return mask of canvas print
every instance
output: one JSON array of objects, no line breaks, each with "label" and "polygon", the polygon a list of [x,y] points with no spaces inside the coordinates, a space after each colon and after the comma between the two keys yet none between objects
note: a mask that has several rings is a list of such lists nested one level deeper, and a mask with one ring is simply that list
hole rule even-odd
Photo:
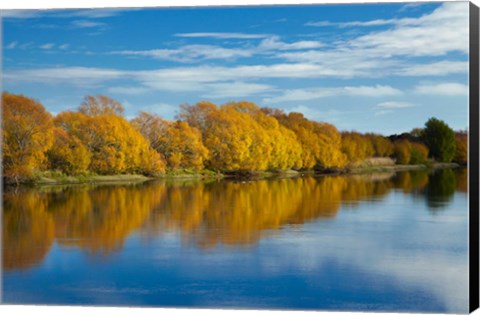
[{"label": "canvas print", "polygon": [[469,305],[468,184],[469,2],[414,3],[333,4],[270,6],[76,9],[62,10],[3,10],[2,86],[2,304],[297,310],[466,313]]}]

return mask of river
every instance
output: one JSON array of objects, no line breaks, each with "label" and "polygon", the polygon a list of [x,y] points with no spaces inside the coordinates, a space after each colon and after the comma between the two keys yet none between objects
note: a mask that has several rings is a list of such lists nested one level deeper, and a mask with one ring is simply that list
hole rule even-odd
[{"label": "river", "polygon": [[218,180],[206,181],[153,181],[134,184],[25,187],[6,189],[3,195],[3,303],[15,304],[119,305],[176,307],[262,309],[296,309],[463,313],[468,312],[468,214],[467,169],[446,169],[433,172],[417,171],[363,175],[284,178],[247,181]]}]

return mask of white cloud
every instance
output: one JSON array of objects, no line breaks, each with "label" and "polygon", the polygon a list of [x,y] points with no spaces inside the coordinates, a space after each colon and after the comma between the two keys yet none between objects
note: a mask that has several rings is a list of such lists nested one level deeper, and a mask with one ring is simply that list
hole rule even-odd
[{"label": "white cloud", "polygon": [[4,78],[10,82],[15,83],[21,83],[30,82],[48,84],[68,84],[76,86],[91,86],[103,82],[118,79],[124,77],[127,73],[119,70],[98,68],[76,67],[59,67],[57,68],[47,68],[23,70],[7,71],[4,72]]},{"label": "white cloud", "polygon": [[[371,76],[375,77],[389,75],[412,76],[435,76],[456,73],[467,73],[468,67],[466,60],[462,62],[449,60],[448,54],[452,52],[459,52],[463,54],[462,59],[466,59],[468,51],[469,34],[468,27],[468,4],[464,2],[442,4],[432,12],[417,18],[409,18],[355,22],[346,22],[353,26],[392,25],[388,30],[375,31],[346,41],[339,41],[334,48],[321,50],[291,51],[278,54],[277,58],[283,58],[291,62],[313,63],[336,69],[338,73],[349,72],[355,76]],[[411,57],[423,57],[426,56],[446,56],[444,60],[425,65],[425,61],[417,62]],[[323,26],[333,25],[331,22],[320,21],[318,25]],[[404,57],[411,58],[405,61]]]},{"label": "white cloud", "polygon": [[32,18],[37,17],[41,11],[37,10],[7,10],[1,9],[0,12],[0,17],[3,18],[21,19]]},{"label": "white cloud", "polygon": [[395,74],[405,76],[443,76],[451,74],[467,73],[469,68],[468,61],[449,61],[446,60],[432,63],[412,64],[406,66],[397,70],[396,70]]},{"label": "white cloud", "polygon": [[395,24],[398,25],[394,29],[371,33],[357,38],[348,44],[352,49],[363,49],[367,53],[383,57],[404,55],[413,56],[433,56],[444,55],[449,52],[456,51],[464,53],[468,53],[469,34],[468,19],[468,3],[464,2],[451,2],[445,3],[430,14],[424,15],[418,18],[406,18],[396,20]]},{"label": "white cloud", "polygon": [[192,62],[198,60],[221,59],[229,59],[241,57],[248,57],[252,55],[251,51],[243,49],[233,49],[210,45],[186,45],[188,46],[183,46],[177,49],[159,49],[135,51],[131,50],[111,52],[114,54],[136,56],[145,56],[157,59],[169,60],[181,62]]},{"label": "white cloud", "polygon": [[64,18],[77,17],[88,18],[93,19],[110,17],[115,16],[125,11],[129,11],[140,10],[136,8],[96,8],[94,9],[83,9],[79,10],[71,9],[56,9],[52,10],[48,9],[30,10],[0,10],[0,16],[2,17],[16,19],[24,19],[44,17]]},{"label": "white cloud", "polygon": [[403,92],[397,89],[396,89],[389,86],[379,85],[375,85],[377,86],[364,86],[348,87],[344,87],[345,94],[352,95],[364,96],[375,97],[382,96],[399,95]]},{"label": "white cloud", "polygon": [[41,47],[39,48],[46,50],[48,50],[54,48],[55,44],[51,43],[47,43],[39,46]]},{"label": "white cloud", "polygon": [[180,33],[173,35],[177,37],[190,38],[204,38],[227,39],[259,39],[269,37],[272,35],[264,34],[257,34],[237,33],[233,33],[211,32],[197,32],[195,33]]},{"label": "white cloud", "polygon": [[14,41],[10,43],[4,48],[8,49],[12,49],[16,48],[19,43],[16,41]]},{"label": "white cloud", "polygon": [[205,88],[209,91],[203,94],[202,97],[214,99],[231,98],[242,98],[257,94],[260,94],[269,91],[275,88],[265,84],[260,84],[240,82],[232,82],[230,83],[217,83],[207,84]]},{"label": "white cloud", "polygon": [[297,101],[304,101],[318,99],[327,97],[343,95],[358,96],[372,97],[389,96],[402,94],[402,91],[389,86],[377,85],[375,86],[350,86],[330,88],[295,89],[284,91],[282,95],[264,99],[265,102],[270,103],[275,103]]},{"label": "white cloud", "polygon": [[467,96],[469,92],[469,86],[463,84],[451,82],[446,82],[444,83],[427,83],[421,84],[415,88],[414,92],[418,94],[438,95],[441,96]]},{"label": "white cloud", "polygon": [[27,49],[33,46],[35,44],[32,42],[28,42],[26,43],[20,44],[19,43],[18,48],[23,49]]},{"label": "white cloud", "polygon": [[261,51],[264,50],[300,50],[318,48],[323,46],[323,44],[317,41],[299,41],[291,43],[286,43],[280,41],[278,36],[272,36],[272,37],[264,39],[259,45],[257,49]]},{"label": "white cloud", "polygon": [[115,86],[107,89],[108,92],[114,94],[136,95],[138,95],[146,93],[150,90],[144,87],[129,87]]},{"label": "white cloud", "polygon": [[428,3],[424,2],[418,2],[416,3],[409,3],[404,5],[399,11],[399,12],[403,12],[408,10],[412,10],[417,8]]},{"label": "white cloud", "polygon": [[106,25],[105,23],[92,21],[86,20],[75,20],[71,22],[71,25],[76,28],[87,28],[102,27]]},{"label": "white cloud", "polygon": [[379,20],[361,21],[341,22],[319,21],[313,22],[309,22],[305,23],[306,26],[323,27],[329,26],[348,27],[362,27],[375,26],[390,25],[395,24],[396,20],[392,19],[384,20],[386,19],[377,19]]},{"label": "white cloud", "polygon": [[63,44],[57,47],[60,48],[58,49],[64,50],[68,49],[70,45],[68,44]]},{"label": "white cloud", "polygon": [[389,108],[405,108],[414,107],[415,105],[411,103],[406,102],[388,101],[389,102],[385,102],[377,104],[378,107]]},{"label": "white cloud", "polygon": [[[288,43],[280,41],[278,36],[270,36],[260,42],[258,46],[252,47],[244,47],[240,46],[233,48],[229,48],[213,45],[187,45],[174,49],[129,50],[115,51],[110,54],[114,54],[132,56],[143,56],[158,59],[168,60],[187,63],[196,61],[218,59],[234,59],[251,57],[258,54],[275,54],[276,51],[301,50],[316,48],[322,47],[322,43],[315,41],[300,41]],[[193,33],[196,34],[221,34],[225,36],[232,36],[236,35],[240,36],[240,34],[220,33]]]}]

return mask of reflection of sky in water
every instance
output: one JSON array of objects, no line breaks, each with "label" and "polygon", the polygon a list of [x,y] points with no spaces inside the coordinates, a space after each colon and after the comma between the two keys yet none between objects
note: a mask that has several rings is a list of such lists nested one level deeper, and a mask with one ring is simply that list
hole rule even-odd
[{"label": "reflection of sky in water", "polygon": [[55,243],[41,265],[35,268],[5,273],[3,296],[6,302],[69,304],[139,305],[252,308],[269,308],[410,311],[455,312],[466,312],[468,303],[467,194],[457,191],[443,207],[432,212],[424,196],[395,189],[382,197],[371,197],[354,205],[343,204],[335,218],[319,219],[302,224],[287,225],[276,231],[264,231],[259,242],[244,246],[227,246],[220,244],[207,248],[199,248],[194,241],[185,239],[177,229],[148,238],[142,233],[134,233],[125,242],[122,249],[105,256],[89,254],[75,247],[64,247]]}]

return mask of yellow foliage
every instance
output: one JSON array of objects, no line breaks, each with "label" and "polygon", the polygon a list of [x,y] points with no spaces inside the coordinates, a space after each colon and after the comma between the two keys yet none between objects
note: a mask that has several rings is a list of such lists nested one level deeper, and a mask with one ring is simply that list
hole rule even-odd
[{"label": "yellow foliage", "polygon": [[4,176],[18,181],[24,177],[31,175],[33,171],[42,168],[46,159],[45,152],[52,146],[53,140],[53,126],[51,116],[39,102],[21,95],[16,95],[5,92],[2,95],[3,120],[2,124],[3,148],[3,166]]},{"label": "yellow foliage", "polygon": [[397,164],[410,164],[412,145],[411,147],[411,143],[407,140],[403,139],[401,140],[397,140],[394,144],[394,155]]},{"label": "yellow foliage", "polygon": [[387,138],[383,136],[375,134],[366,134],[367,138],[371,141],[374,151],[374,155],[378,157],[388,157],[392,155],[394,150],[394,146],[392,142]]},{"label": "yellow foliage", "polygon": [[19,193],[13,192],[5,192],[3,196],[3,237],[2,256],[3,266],[6,270],[28,268],[41,263],[54,241],[54,220],[48,208],[48,199],[46,194],[34,193],[30,190]]},{"label": "yellow foliage", "polygon": [[194,169],[199,170],[203,168],[204,162],[208,156],[208,151],[202,142],[202,136],[199,130],[189,125],[188,123],[179,121],[174,122],[170,122],[162,119],[156,115],[141,112],[140,115],[131,122],[134,127],[142,133],[144,137],[148,139],[152,148],[166,157],[168,168],[176,169],[180,168],[187,169]]},{"label": "yellow foliage", "polygon": [[456,144],[456,150],[455,154],[454,161],[458,163],[467,163],[468,157],[468,136],[467,132],[456,132],[455,136]]},{"label": "yellow foliage", "polygon": [[343,132],[342,135],[342,150],[346,155],[349,162],[354,162],[366,159],[374,156],[375,150],[373,145],[368,136],[355,132]]},{"label": "yellow foliage", "polygon": [[57,127],[54,130],[54,141],[53,145],[47,153],[50,166],[49,168],[55,170],[59,170],[67,174],[76,174],[87,170],[91,160],[91,154],[83,143],[79,139],[74,136],[70,136],[66,131]]},{"label": "yellow foliage", "polygon": [[62,128],[71,135],[79,139],[88,149],[92,155],[90,166],[90,170],[102,174],[113,174],[133,172],[137,172],[149,174],[154,174],[163,172],[165,168],[165,163],[159,155],[151,149],[147,140],[121,116],[109,115],[88,116],[78,112],[63,112],[55,117],[55,123],[58,127]]},{"label": "yellow foliage", "polygon": [[343,167],[346,163],[346,157],[341,150],[341,137],[338,131],[333,125],[325,123],[315,122],[309,120],[299,113],[291,113],[287,115],[280,111],[265,109],[264,112],[274,117],[284,126],[294,132],[302,148],[301,152],[302,168],[309,169],[314,167],[327,168]]}]

